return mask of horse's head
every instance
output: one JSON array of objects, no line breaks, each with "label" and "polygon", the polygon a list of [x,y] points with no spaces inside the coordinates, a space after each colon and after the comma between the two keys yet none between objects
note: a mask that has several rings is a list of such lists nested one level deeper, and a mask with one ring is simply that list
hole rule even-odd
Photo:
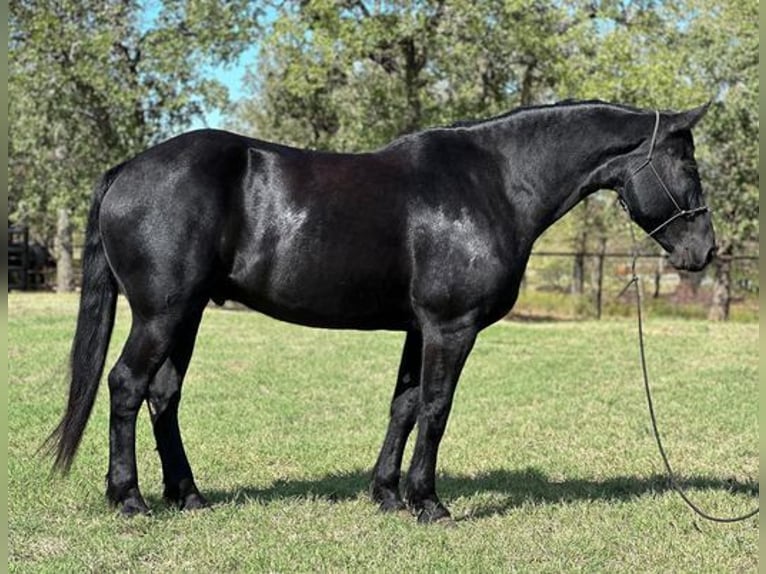
[{"label": "horse's head", "polygon": [[694,146],[691,130],[707,111],[707,104],[698,108],[674,114],[656,113],[653,133],[647,135],[647,143],[629,155],[623,185],[619,192],[621,200],[635,222],[643,229],[670,254],[669,260],[675,268],[694,271],[703,269],[712,259],[716,251],[714,234],[710,213],[705,202],[694,154]]}]

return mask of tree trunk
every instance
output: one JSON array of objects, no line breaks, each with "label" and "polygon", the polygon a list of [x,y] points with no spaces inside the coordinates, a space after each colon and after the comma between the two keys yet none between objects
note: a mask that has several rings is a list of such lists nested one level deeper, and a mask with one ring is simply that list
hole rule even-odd
[{"label": "tree trunk", "polygon": [[731,301],[731,259],[725,256],[731,254],[730,248],[723,253],[724,257],[718,257],[714,260],[715,272],[712,301],[708,314],[708,319],[715,321],[728,321]]},{"label": "tree trunk", "polygon": [[64,208],[59,208],[57,217],[56,248],[57,292],[61,293],[74,291],[73,262],[72,230],[68,210]]},{"label": "tree trunk", "polygon": [[664,271],[664,264],[665,260],[664,257],[659,257],[657,261],[657,265],[655,269],[654,280],[654,287],[653,298],[659,298],[661,291],[661,285],[662,275]]},{"label": "tree trunk", "polygon": [[571,291],[572,295],[578,295],[584,293],[585,265],[585,257],[583,251],[581,250],[575,254],[574,260],[572,282]]},{"label": "tree trunk", "polygon": [[527,66],[523,75],[520,97],[520,104],[523,106],[528,106],[532,104],[534,99],[533,90],[534,77],[533,72],[537,64],[536,58],[532,58]]},{"label": "tree trunk", "polygon": [[416,131],[421,128],[422,114],[422,107],[420,90],[421,88],[421,81],[419,75],[424,63],[420,60],[414,39],[410,37],[402,41],[402,47],[405,59],[405,70],[404,83],[406,99],[405,120],[403,133],[411,133]]},{"label": "tree trunk", "polygon": [[573,263],[571,293],[573,295],[579,295],[584,293],[585,277],[585,254],[587,250],[588,238],[588,220],[589,200],[587,197],[583,203],[582,211],[583,217],[577,237],[575,239],[575,255]]}]

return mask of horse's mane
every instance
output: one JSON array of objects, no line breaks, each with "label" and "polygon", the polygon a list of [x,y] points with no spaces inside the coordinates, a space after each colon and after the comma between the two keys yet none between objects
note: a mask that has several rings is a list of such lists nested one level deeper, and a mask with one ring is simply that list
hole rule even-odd
[{"label": "horse's mane", "polygon": [[532,111],[564,107],[587,106],[605,106],[632,112],[642,112],[642,109],[633,106],[608,102],[596,99],[581,100],[570,98],[551,103],[536,105],[519,106],[507,112],[487,118],[466,120],[458,120],[446,126],[448,128],[457,128],[470,127],[485,124],[504,119],[519,114]]}]

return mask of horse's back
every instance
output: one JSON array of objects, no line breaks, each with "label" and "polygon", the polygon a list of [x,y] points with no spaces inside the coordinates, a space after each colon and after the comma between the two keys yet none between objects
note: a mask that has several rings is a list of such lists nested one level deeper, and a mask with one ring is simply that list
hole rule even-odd
[{"label": "horse's back", "polygon": [[329,154],[304,151],[259,141],[215,129],[188,133],[153,147],[124,165],[113,182],[102,204],[101,227],[109,262],[130,299],[150,299],[149,308],[163,303],[157,294],[172,291],[172,297],[208,296],[218,300],[235,299],[279,318],[300,323],[342,327],[372,328],[401,326],[407,307],[406,219],[401,171],[374,154]]}]

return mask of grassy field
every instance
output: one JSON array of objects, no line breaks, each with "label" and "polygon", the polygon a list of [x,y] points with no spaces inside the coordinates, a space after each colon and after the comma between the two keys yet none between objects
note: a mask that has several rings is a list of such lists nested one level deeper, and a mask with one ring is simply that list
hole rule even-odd
[{"label": "grassy field", "polygon": [[[138,459],[142,490],[155,514],[126,521],[107,508],[102,495],[107,456],[107,392],[104,384],[71,476],[65,480],[48,476],[49,462],[34,453],[60,415],[65,396],[64,371],[77,303],[75,296],[9,294],[9,537],[11,571],[176,571],[569,572],[756,572],[758,521],[718,526],[698,520],[666,485],[651,433],[639,376],[632,321],[500,323],[483,332],[465,369],[440,454],[438,490],[457,520],[457,529],[418,525],[412,517],[379,514],[367,497],[368,476],[384,433],[403,334],[323,331],[287,325],[254,313],[211,309],[206,314],[185,388],[180,421],[199,486],[216,503],[213,509],[189,515],[163,506],[160,470],[145,409],[139,417]],[[690,495],[713,513],[741,513],[758,503],[758,324],[751,323],[713,324],[648,318],[648,352],[658,414],[671,460],[690,488]],[[130,323],[126,304],[121,300],[109,363],[114,360]]]}]

